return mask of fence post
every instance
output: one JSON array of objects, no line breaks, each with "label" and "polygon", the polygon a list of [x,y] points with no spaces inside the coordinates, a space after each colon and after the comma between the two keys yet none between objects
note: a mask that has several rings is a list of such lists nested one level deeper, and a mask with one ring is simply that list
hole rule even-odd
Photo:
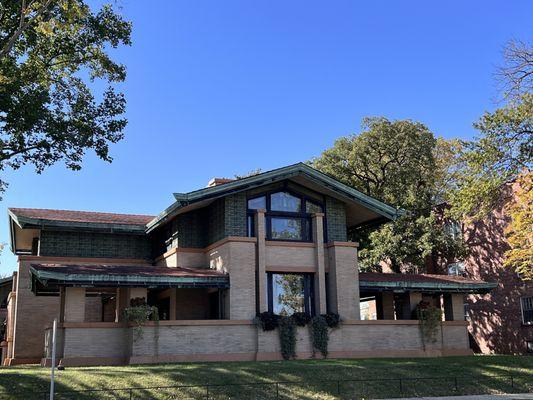
[{"label": "fence post", "polygon": [[399,384],[400,394],[403,394],[403,391],[402,378],[399,378]]},{"label": "fence post", "polygon": [[129,392],[129,400],[132,400],[133,399],[132,394],[133,396],[132,391],[132,389],[130,389]]},{"label": "fence post", "polygon": [[457,377],[454,377],[455,391],[458,392],[458,381]]},{"label": "fence post", "polygon": [[340,382],[341,381],[337,380],[337,394],[340,395],[341,393],[340,386]]},{"label": "fence post", "polygon": [[209,390],[209,385],[206,385],[206,400],[209,400],[210,395]]},{"label": "fence post", "polygon": [[276,382],[276,399],[279,399],[279,382]]},{"label": "fence post", "polygon": [[511,384],[511,388],[515,389],[514,388],[514,379],[513,375],[510,376]]}]

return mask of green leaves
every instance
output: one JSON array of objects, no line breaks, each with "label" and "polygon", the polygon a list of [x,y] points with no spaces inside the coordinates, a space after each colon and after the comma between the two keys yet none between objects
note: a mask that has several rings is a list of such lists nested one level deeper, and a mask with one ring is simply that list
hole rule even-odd
[{"label": "green leaves", "polygon": [[314,166],[345,183],[394,206],[406,210],[406,214],[391,223],[387,224],[376,230],[356,230],[351,232],[353,238],[361,242],[360,260],[362,269],[379,271],[381,262],[387,261],[397,273],[403,268],[417,271],[423,269],[427,257],[436,255],[440,257],[454,257],[454,253],[462,251],[462,241],[447,234],[434,207],[441,202],[448,183],[448,170],[451,162],[454,158],[454,151],[460,144],[437,139],[424,124],[407,120],[390,121],[383,117],[364,119],[363,124],[364,131],[360,134],[338,139],[333,147],[323,152],[321,156],[313,161]]},{"label": "green leaves", "polygon": [[[94,13],[83,0],[46,0],[27,2],[9,0],[2,3],[0,10],[0,136],[0,171],[8,167],[16,169],[26,164],[33,164],[38,173],[58,161],[63,161],[68,169],[80,169],[86,151],[92,149],[102,160],[111,161],[109,145],[122,139],[127,121],[122,117],[125,111],[126,102],[123,94],[115,91],[115,84],[124,80],[126,76],[125,66],[112,61],[107,49],[130,44],[131,24],[115,13],[109,4]],[[93,84],[94,79],[101,80],[104,84],[103,92]],[[22,4],[29,4],[26,9],[21,8]]]},{"label": "green leaves", "polygon": [[522,172],[531,170],[533,163],[533,94],[526,93],[519,99],[492,113],[486,113],[474,125],[480,132],[480,136],[474,141],[465,143],[465,149],[461,155],[462,166],[455,178],[455,188],[449,192],[449,201],[452,206],[450,213],[453,217],[473,220],[483,218],[493,209],[500,198],[504,184],[514,179]]}]

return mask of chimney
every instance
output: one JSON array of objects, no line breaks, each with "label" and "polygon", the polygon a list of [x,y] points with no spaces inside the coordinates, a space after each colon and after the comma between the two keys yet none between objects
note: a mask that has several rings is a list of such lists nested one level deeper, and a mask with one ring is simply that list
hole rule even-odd
[{"label": "chimney", "polygon": [[222,178],[213,178],[208,182],[207,187],[212,187],[227,183],[234,181],[236,179]]}]

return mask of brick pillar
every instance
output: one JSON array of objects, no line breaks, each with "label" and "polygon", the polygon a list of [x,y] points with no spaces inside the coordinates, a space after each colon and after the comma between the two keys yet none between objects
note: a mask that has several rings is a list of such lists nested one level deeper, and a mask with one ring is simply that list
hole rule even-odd
[{"label": "brick pillar", "polygon": [[334,242],[328,245],[329,269],[329,276],[328,283],[330,305],[331,311],[336,312],[343,318],[347,320],[360,320],[360,302],[357,254],[357,243],[347,242]]},{"label": "brick pillar", "polygon": [[327,312],[326,305],[326,286],[325,269],[324,248],[323,213],[314,213],[312,217],[312,233],[315,245],[317,272],[315,275],[315,308],[317,314],[322,314]]},{"label": "brick pillar", "polygon": [[84,322],[85,318],[85,306],[86,288],[68,287],[65,289],[64,318],[64,322]]},{"label": "brick pillar", "polygon": [[179,290],[175,288],[171,288],[170,291],[170,302],[169,319],[172,320],[176,320],[177,316],[177,295],[176,291]]},{"label": "brick pillar", "polygon": [[381,295],[382,315],[384,320],[393,320],[395,319],[394,308],[394,296],[393,292],[382,292]]},{"label": "brick pillar", "polygon": [[266,210],[262,209],[257,209],[255,216],[255,235],[257,239],[257,259],[256,270],[257,310],[259,312],[263,312],[268,310],[266,287],[266,242],[265,214]]},{"label": "brick pillar", "polygon": [[464,294],[460,293],[455,293],[451,294],[447,293],[443,295],[444,304],[444,308],[445,320],[448,321],[455,320],[464,321]]},{"label": "brick pillar", "polygon": [[[147,301],[148,301],[147,292],[147,288],[130,288],[129,291],[130,293],[129,298],[130,300],[136,298],[143,298]],[[127,308],[129,305],[128,303]]]}]

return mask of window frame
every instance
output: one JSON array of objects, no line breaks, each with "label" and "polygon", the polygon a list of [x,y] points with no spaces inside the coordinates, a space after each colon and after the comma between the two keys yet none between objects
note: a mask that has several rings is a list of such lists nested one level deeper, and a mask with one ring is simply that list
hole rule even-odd
[{"label": "window frame", "polygon": [[266,272],[267,278],[267,307],[269,312],[274,313],[274,302],[273,295],[274,297],[273,286],[273,275],[296,275],[304,277],[304,312],[312,316],[316,315],[315,305],[314,290],[314,273],[283,272],[283,271],[270,271]]},{"label": "window frame", "polygon": [[[294,191],[285,186],[279,188],[259,193],[255,195],[247,197],[246,201],[247,205],[247,237],[255,237],[255,217],[256,209],[249,209],[248,206],[249,201],[264,196],[266,201],[265,226],[266,240],[272,241],[289,242],[313,242],[312,221],[312,214],[306,212],[307,208],[307,202],[313,203],[321,207],[325,216],[325,201],[316,199],[306,195]],[[272,225],[271,218],[276,218],[301,219],[306,226],[307,238],[297,239],[272,238]],[[300,212],[280,211],[271,211],[271,195],[280,192],[285,192],[300,199]],[[324,218],[324,241],[327,242],[326,218]]]},{"label": "window frame", "polygon": [[[525,316],[525,312],[529,312],[533,313],[533,296],[529,296],[525,297],[520,297],[520,304],[521,314],[522,324],[525,325],[529,325],[527,326],[533,325],[533,316],[532,316],[531,320],[526,321]],[[531,308],[525,309],[524,305],[525,301],[529,301],[531,304]]]}]

